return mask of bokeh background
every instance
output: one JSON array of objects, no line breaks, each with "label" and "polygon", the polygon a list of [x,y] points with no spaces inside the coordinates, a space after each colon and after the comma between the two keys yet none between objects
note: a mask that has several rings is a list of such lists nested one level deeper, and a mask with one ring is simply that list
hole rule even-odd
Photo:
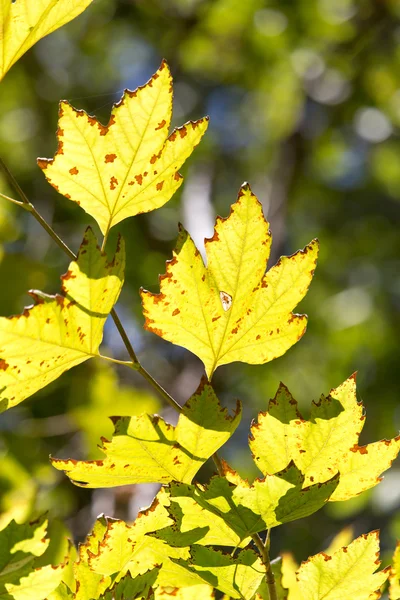
[{"label": "bokeh background", "polygon": [[[174,77],[174,125],[209,114],[209,132],[182,171],[186,178],[179,192],[160,210],[124,221],[111,236],[110,250],[118,230],[125,236],[128,256],[127,276],[118,311],[142,363],[182,404],[196,388],[204,369],[197,357],[144,331],[138,291],[140,286],[158,292],[157,276],[164,271],[176,240],[178,220],[183,222],[201,248],[205,236],[211,236],[216,214],[226,216],[242,182],[248,180],[264,207],[273,235],[272,265],[281,254],[291,254],[317,236],[321,241],[321,254],[314,281],[299,310],[309,315],[308,332],[283,358],[262,366],[232,365],[219,368],[213,381],[222,403],[231,408],[240,397],[245,409],[241,426],[222,454],[244,476],[258,476],[246,443],[250,424],[283,380],[308,416],[310,403],[357,371],[358,393],[366,408],[367,419],[361,438],[363,443],[397,435],[400,425],[399,333],[400,329],[400,5],[399,0],[279,0],[95,0],[81,16],[37,44],[11,69],[0,86],[0,153],[32,202],[75,251],[88,223],[97,228],[92,219],[48,185],[35,160],[39,156],[52,157],[56,148],[57,103],[62,98],[107,122],[111,108],[126,87],[132,89],[144,83],[166,57]],[[139,507],[149,504],[158,486],[139,486],[93,491],[78,489],[49,465],[48,457],[99,458],[99,436],[109,437],[113,429],[107,415],[158,412],[173,423],[177,419],[143,380],[130,371],[91,361],[73,370],[19,406],[0,416],[0,524],[15,516],[19,521],[46,510],[71,530],[75,540],[82,540],[99,513],[133,520]],[[378,487],[351,502],[330,504],[316,515],[273,530],[272,555],[291,548],[299,561],[326,547],[335,531],[351,523],[356,535],[381,527],[383,551],[389,555],[400,532],[400,467],[395,464]],[[51,294],[59,290],[59,276],[67,270],[67,259],[35,221],[18,207],[0,200],[0,313],[6,315],[17,313],[30,301],[25,291],[34,287]],[[106,324],[104,346],[117,358],[126,359],[126,353],[112,322]],[[14,194],[0,174],[0,192]],[[199,477],[207,480],[214,467],[204,467]]]}]

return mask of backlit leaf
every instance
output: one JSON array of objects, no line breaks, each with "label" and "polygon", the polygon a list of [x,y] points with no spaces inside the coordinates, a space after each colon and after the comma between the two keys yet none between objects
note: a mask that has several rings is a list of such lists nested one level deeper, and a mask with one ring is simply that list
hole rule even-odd
[{"label": "backlit leaf", "polygon": [[189,553],[189,548],[172,548],[162,541],[146,534],[171,525],[172,521],[169,516],[166,507],[169,503],[169,498],[165,490],[161,489],[152,504],[147,510],[140,512],[135,522],[131,525],[119,520],[107,519],[107,528],[96,552],[91,553],[89,563],[91,569],[100,575],[107,576],[118,574],[118,579],[124,576],[128,573],[134,578],[156,567],[161,567],[157,580],[157,584],[164,587],[183,587],[202,584],[202,580],[198,575],[189,572],[183,567],[170,560],[174,558],[188,559]]},{"label": "backlit leaf", "polygon": [[297,577],[302,600],[309,600],[364,600],[376,598],[380,598],[380,588],[388,576],[388,569],[375,573],[380,564],[379,557],[379,533],[375,531],[359,537],[348,546],[340,549],[331,555],[322,552],[310,558],[300,566]]},{"label": "backlit leaf", "polygon": [[12,520],[0,533],[0,597],[9,600],[43,600],[60,584],[66,564],[62,564],[55,567],[49,564],[42,565],[39,561],[49,545],[49,540],[46,536],[47,522],[42,516],[36,521],[24,524],[18,524]]},{"label": "backlit leaf", "polygon": [[63,574],[63,564],[56,567],[51,565],[47,565],[36,569],[20,579],[18,583],[4,584],[10,599],[17,600],[45,600],[49,594],[60,585]]},{"label": "backlit leaf", "polygon": [[156,588],[154,595],[154,600],[214,600],[215,596],[212,586],[206,585],[199,585],[183,588]]},{"label": "backlit leaf", "polygon": [[0,319],[0,411],[14,406],[60,376],[64,371],[98,354],[99,346],[102,340],[104,324],[119,295],[122,286],[125,260],[124,244],[120,241],[113,262],[107,262],[107,257],[100,252],[90,227],[86,232],[77,260],[71,263],[67,272],[62,278],[62,288],[61,295],[49,296],[36,291],[30,292],[37,304],[25,309],[21,315]]},{"label": "backlit leaf", "polygon": [[[234,484],[229,481],[229,477],[213,477],[207,486],[171,483],[171,502],[176,502],[185,514],[181,521],[187,523],[189,511],[192,510],[192,524],[201,530],[202,524],[211,523],[215,515],[221,518],[238,535],[240,542],[251,535],[293,520],[305,517],[320,509],[338,485],[338,475],[325,483],[303,488],[303,476],[293,464],[277,475],[268,475],[262,480],[256,480],[251,487],[246,481]],[[193,499],[204,511],[200,513],[197,508],[192,508],[186,501],[187,496]],[[228,535],[219,541],[214,540],[214,544],[229,545]],[[205,516],[207,510],[209,514]]]},{"label": "backlit leaf", "polygon": [[89,564],[89,558],[99,550],[99,546],[102,541],[107,530],[108,522],[104,516],[100,516],[96,521],[91,532],[84,543],[79,545],[78,556],[78,561],[74,563],[73,567],[75,588],[74,589],[74,600],[90,600],[99,598],[102,593],[104,593],[111,583],[111,577],[95,573]]},{"label": "backlit leaf", "polygon": [[103,439],[103,450],[106,455],[104,460],[84,461],[53,459],[52,463],[54,467],[65,472],[76,485],[88,487],[106,487],[136,483],[146,483],[155,482],[166,483],[174,480],[178,481],[191,482],[194,476],[207,459],[230,438],[240,421],[241,409],[238,402],[236,413],[231,417],[221,406],[210,384],[203,379],[198,389],[184,406],[176,427],[171,426],[160,417],[144,414],[138,417],[115,418],[115,432],[111,442]]},{"label": "backlit leaf", "polygon": [[322,396],[318,403],[313,402],[309,421],[305,421],[299,413],[297,404],[286,387],[282,383],[275,397],[269,404],[268,412],[259,414],[258,422],[251,428],[250,446],[256,464],[265,475],[279,471],[292,459],[305,477],[304,485],[323,482],[340,471],[339,484],[329,501],[345,500],[357,495],[379,483],[381,473],[389,468],[400,449],[400,436],[390,440],[385,440],[359,447],[358,441],[365,419],[362,404],[357,402],[355,377],[352,376],[327,396]]},{"label": "backlit leaf", "polygon": [[291,312],[305,295],[310,284],[315,267],[318,249],[318,243],[314,241],[304,249],[289,257],[283,257],[265,276],[266,263],[270,254],[271,237],[259,203],[246,183],[242,188],[228,218],[217,218],[214,236],[206,241],[208,263],[206,267],[189,234],[181,229],[173,259],[167,263],[167,273],[160,277],[160,294],[155,294],[142,290],[143,311],[146,318],[145,328],[170,341],[189,349],[203,361],[209,379],[218,366],[236,361],[258,364],[265,363],[283,354],[300,339],[306,328],[306,315],[295,315]]},{"label": "backlit leaf", "polygon": [[389,575],[389,596],[390,600],[398,600],[400,597],[400,543],[398,540],[396,547],[393,557]]},{"label": "backlit leaf", "polygon": [[194,545],[191,549],[190,558],[186,561],[182,560],[176,561],[190,571],[198,574],[208,583],[226,594],[232,598],[239,598],[244,600],[248,600],[252,599],[260,584],[265,574],[265,569],[258,555],[253,550],[243,550],[234,558],[224,553],[201,546]]},{"label": "backlit leaf", "polygon": [[147,84],[134,91],[126,90],[121,100],[113,108],[108,125],[104,126],[95,118],[80,110],[76,110],[66,101],[61,102],[59,112],[58,149],[53,159],[38,159],[39,166],[43,169],[48,180],[59,192],[78,204],[97,221],[103,233],[107,234],[111,227],[128,217],[153,210],[165,204],[182,183],[182,177],[178,171],[200,140],[207,128],[208,120],[191,121],[176,129],[168,136],[172,112],[172,79],[167,65],[164,61]]},{"label": "backlit leaf", "polygon": [[17,60],[31,47],[39,40],[73,19],[85,10],[93,0],[5,0],[0,0],[0,81]]}]

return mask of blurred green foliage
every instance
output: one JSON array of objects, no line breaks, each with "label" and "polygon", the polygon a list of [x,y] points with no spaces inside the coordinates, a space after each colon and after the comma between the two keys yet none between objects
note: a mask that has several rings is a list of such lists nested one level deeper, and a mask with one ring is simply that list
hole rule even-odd
[{"label": "blurred green foliage", "polygon": [[[182,403],[196,388],[203,369],[196,357],[143,331],[138,289],[141,285],[154,291],[165,261],[170,258],[180,218],[198,243],[211,234],[215,214],[226,216],[243,180],[247,180],[263,204],[274,237],[273,258],[293,252],[317,236],[322,250],[314,282],[300,310],[309,313],[309,328],[302,341],[281,358],[262,367],[237,364],[220,368],[214,380],[216,391],[228,407],[241,397],[246,410],[241,426],[224,454],[243,476],[255,475],[246,442],[251,418],[264,409],[282,379],[299,402],[306,416],[311,402],[358,370],[358,389],[369,414],[362,442],[395,435],[400,426],[399,390],[400,284],[400,3],[396,0],[305,0],[273,2],[257,0],[95,0],[89,9],[74,21],[37,44],[11,69],[0,86],[0,152],[29,198],[71,247],[77,249],[88,221],[85,213],[52,190],[36,165],[36,156],[52,157],[56,146],[57,101],[63,98],[107,121],[112,103],[118,100],[124,87],[133,88],[145,82],[166,57],[176,81],[174,123],[210,114],[210,129],[183,171],[186,177],[180,192],[161,210],[126,221],[117,228],[127,240],[127,277],[118,312],[144,365]],[[93,492],[76,488],[49,466],[47,455],[96,458],[95,439],[111,435],[107,415],[162,411],[166,419],[176,419],[135,374],[89,363],[76,368],[26,402],[0,416],[0,508],[6,520],[49,509],[51,517],[64,517],[78,539],[85,535],[99,512],[132,519],[139,504],[147,504],[155,490],[140,486]],[[0,301],[1,314],[20,312],[32,287],[52,293],[68,261],[29,215],[3,200],[0,204],[0,279],[4,285]],[[336,503],[311,518],[286,525],[273,533],[272,550],[292,549],[300,560],[322,549],[342,523],[353,523],[356,535],[382,526],[384,548],[393,547],[400,521],[392,519],[400,504],[400,470],[395,466],[380,487],[350,503]],[[106,325],[105,342],[116,358],[126,359],[125,351],[112,323]],[[1,179],[1,191],[14,195]]]}]

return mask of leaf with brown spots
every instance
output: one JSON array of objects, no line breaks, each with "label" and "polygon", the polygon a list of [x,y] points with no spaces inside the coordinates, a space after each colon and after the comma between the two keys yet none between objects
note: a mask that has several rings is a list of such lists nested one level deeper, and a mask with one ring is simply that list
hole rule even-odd
[{"label": "leaf with brown spots", "polygon": [[[208,485],[204,486],[170,483],[171,508],[176,503],[180,507],[182,529],[189,529],[188,523],[199,530],[214,519],[220,519],[233,530],[229,536],[220,529],[220,537],[215,537],[216,529],[215,525],[210,526],[210,531],[204,534],[208,544],[238,546],[252,535],[294,520],[306,517],[319,510],[327,501],[338,485],[338,474],[325,483],[303,487],[304,477],[293,463],[276,475],[268,475],[262,479],[256,479],[252,485],[241,479],[233,470],[227,469],[224,477],[213,477]],[[172,532],[159,532],[158,537],[174,545],[174,536]],[[196,543],[206,544],[205,539]],[[187,500],[194,500],[194,505]],[[214,539],[209,535],[212,531]],[[234,540],[234,533],[238,539]]]},{"label": "leaf with brown spots", "polygon": [[304,485],[322,483],[339,472],[340,476],[339,484],[329,501],[345,500],[355,496],[379,483],[381,473],[388,469],[400,450],[400,436],[390,440],[385,440],[358,447],[358,440],[364,424],[365,416],[362,403],[357,402],[355,375],[331,391],[328,396],[322,396],[318,403],[312,402],[310,421],[305,421],[299,412],[297,404],[287,388],[282,383],[274,399],[269,402],[268,412],[259,414],[258,421],[251,427],[250,446],[255,462],[264,475],[277,473],[292,460],[305,476]]},{"label": "leaf with brown spots", "polygon": [[61,102],[59,112],[58,149],[53,159],[38,159],[38,164],[43,170],[49,182],[62,194],[78,204],[97,221],[103,233],[107,234],[111,227],[128,217],[151,211],[164,205],[172,196],[182,183],[182,177],[178,171],[200,141],[207,128],[208,122],[207,117],[175,129],[168,138],[172,112],[172,79],[167,65],[164,61],[148,83],[134,91],[126,90],[122,98],[113,108],[108,125],[104,126],[83,111],[74,109],[67,101]]},{"label": "leaf with brown spots", "polygon": [[84,487],[110,487],[135,483],[148,483],[152,482],[167,483],[174,480],[186,482],[190,482],[204,462],[230,438],[240,421],[241,415],[240,403],[232,417],[221,406],[211,386],[204,379],[197,390],[184,406],[176,427],[165,422],[161,417],[144,414],[138,417],[129,417],[115,418],[115,431],[111,442],[104,439],[102,449],[107,457],[103,460],[85,461],[51,459],[54,467],[65,472],[76,485]]},{"label": "leaf with brown spots", "polygon": [[299,594],[299,600],[363,600],[381,598],[380,589],[388,577],[388,568],[376,573],[374,572],[380,567],[379,554],[379,535],[376,530],[359,537],[350,544],[338,550],[330,555],[322,552],[311,557],[306,561],[302,563],[297,573],[297,583],[296,587]]},{"label": "leaf with brown spots", "polygon": [[90,553],[89,566],[93,572],[104,577],[108,577],[118,574],[117,580],[128,573],[135,578],[155,568],[159,569],[156,585],[167,587],[182,587],[196,585],[203,583],[197,575],[188,573],[185,569],[174,563],[171,559],[178,558],[186,559],[189,555],[189,548],[174,548],[147,534],[169,526],[172,522],[166,508],[169,504],[169,497],[166,490],[162,488],[149,508],[140,512],[133,524],[128,524],[123,521],[107,518],[107,528],[96,550]]},{"label": "leaf with brown spots", "polygon": [[92,230],[88,227],[81,245],[77,259],[71,263],[67,272],[62,278],[61,295],[50,296],[37,291],[30,291],[36,304],[25,309],[21,315],[0,318],[0,412],[16,405],[57,378],[65,371],[99,354],[99,346],[102,340],[104,324],[118,297],[123,284],[125,257],[124,242],[120,239],[113,262],[108,262],[106,256],[101,253]]},{"label": "leaf with brown spots", "polygon": [[319,245],[316,240],[294,255],[281,258],[278,263],[265,274],[266,264],[270,254],[271,236],[259,202],[246,183],[242,188],[228,218],[224,219],[218,217],[213,238],[206,240],[206,250],[208,263],[206,267],[189,234],[182,228],[172,260],[168,262],[166,274],[160,277],[160,294],[155,294],[142,290],[143,311],[146,318],[145,328],[174,343],[183,346],[202,359],[209,379],[218,366],[236,361],[258,364],[268,362],[283,354],[302,337],[306,328],[307,316],[293,314],[292,310],[306,294],[314,272]]},{"label": "leaf with brown spots", "polygon": [[8,0],[0,0],[0,56],[0,81],[16,61],[30,48],[43,37],[51,33],[76,17],[84,11],[93,0],[20,0],[16,1]]}]

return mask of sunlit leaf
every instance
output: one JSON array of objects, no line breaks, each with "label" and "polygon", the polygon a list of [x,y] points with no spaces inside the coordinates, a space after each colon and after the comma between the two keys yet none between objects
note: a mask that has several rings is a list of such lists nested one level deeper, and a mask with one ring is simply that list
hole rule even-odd
[{"label": "sunlit leaf", "polygon": [[[246,481],[231,483],[228,477],[213,477],[207,486],[171,483],[171,503],[177,503],[184,514],[181,520],[187,529],[189,521],[194,531],[207,535],[208,531],[203,527],[214,520],[214,515],[221,518],[239,537],[239,543],[251,535],[293,520],[308,516],[322,507],[338,485],[338,476],[322,484],[314,485],[304,488],[302,475],[294,465],[290,466],[277,475],[268,475],[262,480],[256,480],[251,487]],[[209,526],[215,537],[214,544],[227,545],[235,539],[221,530],[217,531],[222,535],[219,541],[217,537],[214,524]],[[203,511],[187,502],[186,497],[192,498]],[[205,543],[194,540],[189,543]],[[169,538],[173,541],[172,531]]]},{"label": "sunlit leaf", "polygon": [[242,188],[228,218],[217,218],[214,236],[206,241],[206,250],[208,263],[206,267],[190,236],[185,230],[181,230],[172,260],[168,262],[166,274],[160,277],[160,294],[155,294],[142,290],[143,311],[146,318],[145,328],[174,343],[183,346],[201,358],[210,378],[218,366],[236,361],[258,364],[265,363],[285,353],[304,334],[306,326],[306,315],[295,315],[291,312],[306,294],[314,272],[319,244],[315,240],[304,249],[289,257],[283,257],[265,276],[266,263],[270,254],[271,237],[259,203],[246,183]]},{"label": "sunlit leaf", "polygon": [[85,10],[93,0],[0,0],[0,81],[17,60],[31,47],[39,40],[73,19]]},{"label": "sunlit leaf", "polygon": [[50,593],[57,588],[61,581],[63,574],[63,564],[56,567],[51,565],[47,565],[36,569],[20,579],[18,583],[6,583],[5,587],[10,597],[14,600],[45,600]]},{"label": "sunlit leaf", "polygon": [[91,600],[99,598],[111,584],[111,578],[94,572],[89,565],[89,557],[93,554],[97,552],[107,529],[107,519],[101,515],[96,521],[90,533],[87,537],[84,543],[79,545],[78,554],[78,559],[73,566],[74,580],[72,583],[74,594],[74,600]]},{"label": "sunlit leaf", "polygon": [[47,521],[42,517],[36,521],[24,524],[18,524],[12,521],[0,532],[0,596],[8,600],[44,600],[48,594],[57,588],[61,581],[66,564],[61,564],[56,567],[49,564],[42,565],[38,559],[44,554],[49,544],[49,540],[46,536]]},{"label": "sunlit leaf", "polygon": [[243,550],[234,558],[224,553],[201,546],[194,545],[191,549],[190,558],[186,561],[182,560],[176,561],[191,572],[197,573],[208,583],[226,594],[232,598],[240,598],[244,600],[248,600],[252,599],[260,584],[263,577],[265,577],[265,570],[261,561],[257,554],[251,550]]},{"label": "sunlit leaf", "polygon": [[398,600],[400,597],[400,542],[397,542],[395,551],[393,557],[389,575],[389,600]]},{"label": "sunlit leaf", "polygon": [[198,585],[182,588],[156,588],[154,595],[154,600],[214,600],[215,597],[213,588],[205,583],[204,585]]},{"label": "sunlit leaf", "polygon": [[240,421],[241,409],[239,403],[234,415],[230,417],[226,410],[222,408],[210,384],[203,379],[198,389],[184,406],[176,427],[167,424],[161,417],[144,414],[138,417],[115,418],[115,432],[111,442],[104,440],[102,449],[107,456],[104,460],[84,461],[52,459],[53,466],[60,470],[64,470],[75,484],[87,487],[106,487],[136,483],[181,481],[190,482],[201,466],[210,456],[230,438]]},{"label": "sunlit leaf", "polygon": [[297,578],[296,574],[299,566],[295,560],[293,554],[289,552],[283,552],[281,555],[282,561],[281,568],[282,580],[282,584],[284,588],[288,590],[287,600],[302,600],[302,598],[299,590]]},{"label": "sunlit leaf", "polygon": [[79,252],[77,260],[71,263],[67,272],[62,278],[62,286],[61,295],[49,296],[36,291],[30,292],[36,302],[34,306],[26,308],[22,314],[8,318],[0,317],[0,411],[14,406],[60,376],[66,370],[98,354],[98,350],[102,339],[104,324],[119,295],[122,286],[125,260],[124,244],[120,241],[113,262],[108,262],[106,257],[97,246],[95,237],[89,227],[86,233]]},{"label": "sunlit leaf", "polygon": [[319,402],[312,404],[310,420],[305,422],[298,410],[297,404],[286,387],[282,383],[275,397],[269,404],[268,412],[259,414],[258,422],[252,426],[250,445],[256,464],[265,475],[279,471],[292,459],[305,477],[304,486],[325,481],[336,473],[340,472],[339,484],[329,501],[345,500],[357,495],[379,483],[381,473],[389,468],[400,450],[400,436],[389,440],[385,440],[359,447],[358,441],[365,419],[362,403],[357,403],[355,377],[352,376],[327,396],[322,396]]},{"label": "sunlit leaf", "polygon": [[376,598],[380,598],[380,588],[388,576],[388,569],[375,573],[380,564],[379,557],[379,533],[375,531],[359,537],[348,546],[340,549],[331,555],[320,553],[311,557],[300,566],[297,577],[302,600],[359,600],[364,600]]},{"label": "sunlit leaf", "polygon": [[58,149],[53,159],[38,159],[39,166],[43,169],[48,180],[59,192],[78,204],[97,221],[103,233],[107,234],[111,227],[128,217],[153,210],[165,204],[182,183],[182,177],[178,171],[200,140],[207,128],[208,122],[206,118],[188,123],[176,129],[168,136],[172,112],[172,79],[167,65],[164,61],[147,84],[134,91],[126,90],[121,100],[113,108],[108,125],[104,126],[95,118],[80,110],[76,110],[66,101],[61,102],[59,112]]},{"label": "sunlit leaf", "polygon": [[129,573],[134,578],[145,573],[150,570],[161,566],[157,581],[158,586],[171,587],[185,587],[202,583],[201,578],[194,573],[190,573],[179,565],[171,561],[172,558],[189,558],[189,548],[172,548],[162,541],[146,534],[171,525],[172,521],[169,516],[166,507],[169,503],[169,498],[163,488],[156,497],[152,504],[147,510],[140,512],[135,522],[131,525],[119,520],[107,519],[107,528],[96,552],[91,553],[89,563],[90,568],[96,573],[105,576],[118,574],[118,579]]}]

